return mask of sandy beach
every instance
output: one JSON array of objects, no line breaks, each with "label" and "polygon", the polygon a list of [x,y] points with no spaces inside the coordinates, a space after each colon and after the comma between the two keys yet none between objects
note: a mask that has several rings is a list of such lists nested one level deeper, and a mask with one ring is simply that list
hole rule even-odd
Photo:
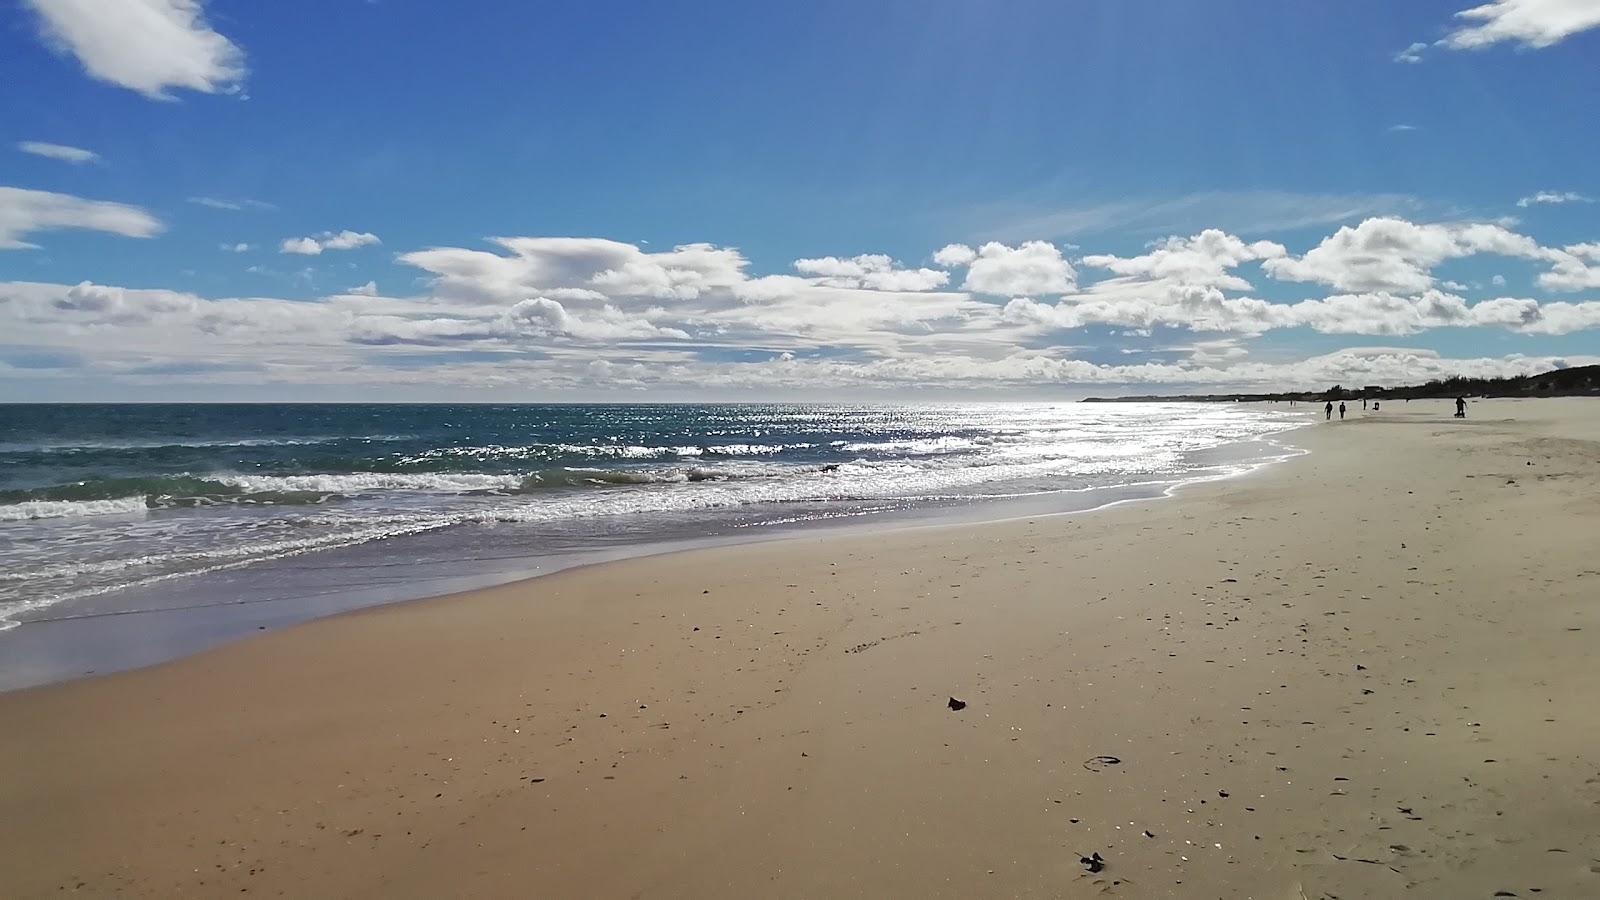
[{"label": "sandy beach", "polygon": [[1296,431],[1289,441],[1311,453],[1237,479],[1190,485],[1171,498],[1069,516],[790,540],[624,561],[463,595],[393,605],[309,623],[152,668],[0,695],[0,894],[10,897],[98,896],[593,897],[1575,897],[1600,895],[1600,543],[1600,401],[1480,401],[1458,422],[1443,401],[1416,402]]}]

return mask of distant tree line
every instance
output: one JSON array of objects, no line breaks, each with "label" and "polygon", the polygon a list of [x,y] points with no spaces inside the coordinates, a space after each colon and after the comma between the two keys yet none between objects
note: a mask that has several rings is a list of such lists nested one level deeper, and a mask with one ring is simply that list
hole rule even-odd
[{"label": "distant tree line", "polygon": [[1271,393],[1186,395],[1168,396],[1147,395],[1110,398],[1086,398],[1085,402],[1128,402],[1172,400],[1218,402],[1313,401],[1367,399],[1408,399],[1469,397],[1520,397],[1600,395],[1600,364],[1559,369],[1534,375],[1490,378],[1453,377],[1433,380],[1421,385],[1390,387],[1371,385],[1356,389],[1335,385],[1327,390]]}]

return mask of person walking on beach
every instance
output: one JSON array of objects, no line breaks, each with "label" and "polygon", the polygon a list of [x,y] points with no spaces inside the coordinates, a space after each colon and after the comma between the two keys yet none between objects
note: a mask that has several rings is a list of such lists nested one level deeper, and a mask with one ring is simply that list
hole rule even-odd
[{"label": "person walking on beach", "polygon": [[1455,401],[1456,410],[1455,417],[1460,418],[1466,418],[1466,402],[1463,397],[1458,397]]},{"label": "person walking on beach", "polygon": [[1342,421],[1345,417],[1346,411],[1346,407],[1345,403],[1341,401],[1338,408],[1339,413]]},{"label": "person walking on beach", "polygon": [[1365,397],[1363,400],[1363,411],[1367,410],[1368,406],[1368,401]]},{"label": "person walking on beach", "polygon": [[1325,415],[1326,419],[1331,421],[1331,417],[1333,409],[1333,405],[1330,399],[1327,403],[1325,407]]}]

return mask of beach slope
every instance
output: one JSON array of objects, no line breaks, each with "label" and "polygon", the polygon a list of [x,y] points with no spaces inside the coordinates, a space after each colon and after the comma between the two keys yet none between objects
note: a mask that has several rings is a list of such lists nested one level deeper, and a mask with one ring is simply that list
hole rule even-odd
[{"label": "beach slope", "polygon": [[1241,478],[1189,486],[1174,498],[1055,518],[800,539],[625,561],[464,595],[390,606],[306,624],[149,669],[0,695],[0,892],[8,896],[393,896],[684,897],[816,896],[1453,897],[1600,895],[1600,426],[1600,401],[1572,400],[1476,402],[1467,421],[1451,420],[1445,402],[1416,403],[1295,432],[1289,440],[1312,453]]}]

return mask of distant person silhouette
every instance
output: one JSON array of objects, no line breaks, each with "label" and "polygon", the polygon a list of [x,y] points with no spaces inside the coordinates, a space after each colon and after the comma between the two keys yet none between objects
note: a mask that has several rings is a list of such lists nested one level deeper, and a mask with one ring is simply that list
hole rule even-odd
[{"label": "distant person silhouette", "polygon": [[1455,417],[1460,418],[1466,418],[1466,402],[1464,398],[1458,397],[1455,401],[1456,408]]},{"label": "distant person silhouette", "polygon": [[1373,401],[1372,407],[1372,411],[1376,412],[1379,411],[1380,405],[1380,401]]},{"label": "distant person silhouette", "polygon": [[1331,417],[1333,409],[1333,405],[1331,401],[1328,401],[1325,407],[1325,418],[1331,421]]},{"label": "distant person silhouette", "polygon": [[1340,402],[1338,410],[1342,421],[1345,417],[1346,411],[1346,406],[1344,402]]},{"label": "distant person silhouette", "polygon": [[1365,411],[1368,407],[1368,401],[1364,397],[1363,402],[1363,410]]}]

